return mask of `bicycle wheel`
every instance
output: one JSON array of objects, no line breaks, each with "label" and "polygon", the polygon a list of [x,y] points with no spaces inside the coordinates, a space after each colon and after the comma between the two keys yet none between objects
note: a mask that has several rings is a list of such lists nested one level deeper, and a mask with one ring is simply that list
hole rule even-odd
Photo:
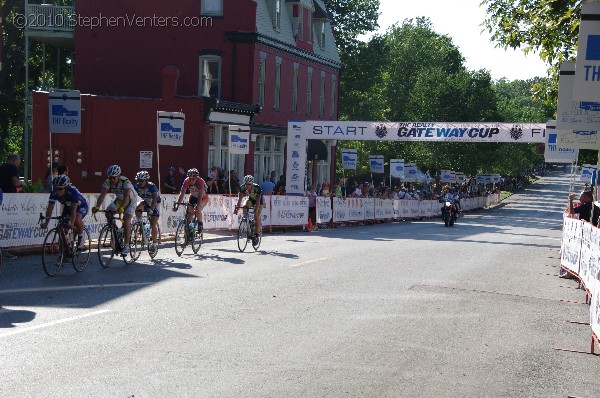
[{"label": "bicycle wheel", "polygon": [[142,225],[140,222],[135,222],[132,226],[130,245],[130,250],[131,258],[135,261],[140,257],[141,253],[144,249]]},{"label": "bicycle wheel", "polygon": [[59,271],[64,260],[65,254],[64,245],[60,237],[60,233],[58,228],[52,228],[46,235],[43,246],[42,257],[43,268],[45,273],[49,276],[55,276]]},{"label": "bicycle wheel", "polygon": [[109,225],[105,225],[101,229],[98,240],[98,255],[100,263],[102,267],[107,268],[110,266],[110,263],[114,256],[115,252],[115,241],[113,237],[113,233],[112,229]]},{"label": "bicycle wheel", "polygon": [[200,249],[203,242],[203,229],[201,228],[199,224],[198,224],[196,228],[196,230],[193,235],[193,239],[191,240],[191,244],[193,252],[197,254]]},{"label": "bicycle wheel", "polygon": [[187,222],[184,218],[184,220],[180,221],[177,227],[175,237],[175,250],[178,256],[181,256],[188,242],[187,230],[186,225],[187,227]]},{"label": "bicycle wheel", "polygon": [[239,226],[238,231],[238,235],[237,239],[238,249],[242,252],[244,252],[248,242],[248,231],[249,227],[246,219],[242,219]]},{"label": "bicycle wheel", "polygon": [[77,237],[74,243],[73,248],[74,253],[72,261],[74,267],[77,272],[82,272],[88,265],[91,254],[91,241],[90,236],[88,230],[84,227],[82,235],[82,242],[84,247],[81,251],[77,245]]}]

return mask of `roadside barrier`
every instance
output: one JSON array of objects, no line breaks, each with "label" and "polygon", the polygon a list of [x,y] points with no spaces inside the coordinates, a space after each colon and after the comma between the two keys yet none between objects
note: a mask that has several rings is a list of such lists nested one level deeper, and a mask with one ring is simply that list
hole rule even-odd
[{"label": "roadside barrier", "polygon": [[586,291],[586,301],[590,306],[590,324],[592,332],[590,352],[595,353],[595,343],[600,344],[598,337],[600,333],[600,261],[600,229],[588,222],[571,218],[565,213],[563,220],[563,236],[561,244],[561,250],[560,273],[561,277],[567,277],[577,279],[580,288]]},{"label": "roadside barrier", "polygon": [[[330,225],[360,222],[389,222],[399,220],[421,219],[440,216],[441,203],[433,200],[399,200],[368,198],[338,198],[318,197],[316,203],[316,220],[311,220],[316,224]],[[45,214],[49,195],[40,193],[19,193],[17,194],[5,194],[0,213],[0,246],[4,248],[23,248],[42,245],[46,231],[39,227],[39,213]],[[301,196],[274,195],[264,197],[265,206],[261,212],[261,220],[264,228],[269,229],[276,227],[308,227],[308,198]],[[203,209],[204,230],[237,230],[242,216],[233,213],[238,200],[237,196],[223,195],[209,195],[208,205]],[[173,234],[179,222],[185,215],[184,206],[180,206],[178,212],[173,212],[172,207],[178,195],[161,195],[159,226],[162,234]],[[92,239],[96,239],[106,220],[104,213],[97,213],[97,222],[91,214],[91,209],[95,204],[99,194],[84,194],[90,208],[90,212],[83,221]],[[464,211],[487,207],[498,202],[498,194],[481,197],[462,199],[461,206]],[[110,193],[104,200],[103,209],[115,199]],[[58,216],[63,206],[55,206],[53,214]]]}]

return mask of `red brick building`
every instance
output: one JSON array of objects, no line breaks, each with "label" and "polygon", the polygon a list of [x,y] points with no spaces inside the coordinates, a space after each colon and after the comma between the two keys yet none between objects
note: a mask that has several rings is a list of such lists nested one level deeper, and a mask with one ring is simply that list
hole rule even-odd
[{"label": "red brick building", "polygon": [[[273,170],[283,175],[285,164],[284,156],[288,120],[300,119],[337,120],[337,100],[341,65],[331,28],[332,21],[321,0],[181,0],[170,3],[158,0],[99,0],[74,3],[73,38],[75,58],[74,88],[82,93],[82,134],[52,134],[50,146],[48,127],[48,93],[38,92],[33,94],[33,125],[32,154],[45,154],[35,157],[32,163],[33,179],[42,178],[47,166],[46,154],[49,147],[59,151],[62,161],[69,165],[72,178],[83,191],[97,191],[108,165],[118,163],[131,179],[140,168],[140,151],[153,151],[153,162],[150,172],[155,180],[158,173],[156,119],[156,111],[182,112],[186,115],[183,147],[160,146],[160,172],[164,175],[168,166],[182,164],[200,169],[201,175],[207,175],[211,165],[238,170],[240,175],[253,173],[258,180]],[[228,138],[230,125],[250,127],[252,139],[249,155],[228,155]],[[331,154],[335,153],[333,142],[325,142],[329,157],[318,161],[318,179],[331,179]]]}]

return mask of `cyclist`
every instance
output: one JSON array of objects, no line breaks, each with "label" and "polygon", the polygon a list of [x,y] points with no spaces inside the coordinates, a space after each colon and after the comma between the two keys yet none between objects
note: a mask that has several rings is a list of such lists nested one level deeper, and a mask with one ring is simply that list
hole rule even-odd
[{"label": "cyclist", "polygon": [[[187,170],[187,176],[182,183],[180,193],[177,202],[181,202],[185,193],[189,191],[189,196],[188,200],[189,204],[186,214],[186,218],[188,222],[192,220],[193,209],[195,204],[196,217],[200,225],[199,231],[200,233],[203,229],[202,209],[208,204],[208,196],[206,193],[206,184],[204,179],[200,178],[198,170],[194,168]],[[178,210],[178,204],[175,204],[173,208],[174,213]]]},{"label": "cyclist", "polygon": [[58,175],[53,178],[52,183],[52,190],[50,194],[44,222],[41,224],[41,228],[45,229],[49,223],[56,201],[63,205],[62,216],[69,216],[70,224],[71,229],[76,232],[78,237],[77,242],[77,246],[78,250],[85,250],[85,242],[83,242],[83,230],[84,228],[83,219],[87,214],[89,210],[87,201],[76,187],[70,184],[69,176],[64,175]]},{"label": "cyclist", "polygon": [[148,171],[139,171],[136,175],[137,182],[133,187],[141,200],[137,207],[137,211],[136,216],[141,220],[141,214],[144,210],[148,213],[151,229],[151,245],[150,250],[155,251],[158,249],[156,244],[158,231],[158,221],[160,214],[160,206],[157,205],[161,202],[161,200],[158,189],[155,184],[149,181],[150,176]]},{"label": "cyclist", "polygon": [[102,204],[108,192],[115,194],[116,198],[114,202],[107,206],[106,211],[123,213],[123,224],[125,231],[125,235],[124,246],[121,253],[123,257],[129,255],[129,246],[131,234],[131,220],[137,205],[137,195],[133,185],[127,177],[121,175],[121,169],[119,165],[111,165],[107,170],[107,180],[103,183],[100,195],[97,200],[96,206],[91,209],[93,213],[97,212]]},{"label": "cyclist", "polygon": [[[254,209],[254,217],[256,230],[252,239],[253,245],[256,245],[258,241],[258,236],[262,230],[260,216],[262,201],[262,191],[259,185],[254,182],[254,177],[251,175],[246,175],[243,179],[244,184],[240,186],[240,191],[238,195],[238,201],[235,210],[235,214],[239,213],[240,207],[250,207],[251,205]],[[247,196],[247,198],[241,206],[242,199]]]}]

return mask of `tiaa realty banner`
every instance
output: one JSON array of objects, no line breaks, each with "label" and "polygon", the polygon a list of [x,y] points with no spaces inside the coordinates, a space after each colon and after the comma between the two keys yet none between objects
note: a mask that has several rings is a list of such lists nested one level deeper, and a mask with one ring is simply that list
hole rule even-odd
[{"label": "tiaa realty banner", "polygon": [[455,178],[456,183],[461,184],[465,183],[466,181],[466,174],[462,172],[455,172]]},{"label": "tiaa realty banner", "polygon": [[382,155],[369,155],[369,159],[370,171],[372,173],[384,173],[384,156]]},{"label": "tiaa realty banner", "polygon": [[547,141],[545,145],[544,157],[546,163],[571,163],[578,159],[578,149],[562,147],[558,145],[558,138],[555,121],[547,121],[546,127],[547,137]]},{"label": "tiaa realty banner", "polygon": [[249,148],[250,128],[245,126],[235,126],[233,125],[229,127],[229,154],[249,154]]},{"label": "tiaa realty banner", "polygon": [[442,183],[455,183],[456,181],[456,174],[454,171],[450,170],[441,170],[441,172],[440,179]]},{"label": "tiaa realty banner", "polygon": [[178,112],[169,112],[157,111],[157,134],[158,136],[157,141],[158,145],[179,146],[183,146],[184,125],[185,119],[185,114]]},{"label": "tiaa realty banner", "polygon": [[580,181],[590,183],[594,180],[593,179],[594,174],[596,171],[596,165],[587,164],[583,164],[582,166],[582,170],[580,178]]},{"label": "tiaa realty banner", "polygon": [[404,169],[405,174],[404,181],[409,182],[416,182],[417,180],[418,171],[416,163],[412,162],[408,162],[410,163],[405,163],[405,171]]},{"label": "tiaa realty banner", "polygon": [[357,162],[357,150],[355,149],[342,149],[341,153],[342,155],[342,165],[344,170],[356,170]]},{"label": "tiaa realty banner", "polygon": [[404,179],[405,175],[404,170],[404,160],[402,159],[390,159],[390,171],[391,177],[396,178]]},{"label": "tiaa realty banner", "polygon": [[81,97],[79,91],[52,91],[48,93],[49,103],[49,129],[50,133],[81,133]]}]

